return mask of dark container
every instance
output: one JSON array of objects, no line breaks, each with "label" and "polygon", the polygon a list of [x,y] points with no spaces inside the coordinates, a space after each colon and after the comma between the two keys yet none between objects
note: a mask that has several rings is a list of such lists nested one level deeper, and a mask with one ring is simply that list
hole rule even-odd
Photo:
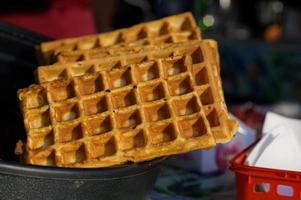
[{"label": "dark container", "polygon": [[35,54],[35,46],[41,42],[50,39],[43,36],[29,32],[28,31],[5,24],[0,24],[0,112],[1,110],[0,120],[0,200],[7,200],[81,200],[140,200],[147,199],[151,191],[160,170],[160,165],[165,158],[162,158],[138,164],[130,164],[119,167],[106,168],[102,169],[77,169],[46,167],[27,165],[18,163],[14,153],[14,148],[16,143],[19,138],[25,138],[23,125],[21,115],[19,111],[16,93],[17,89],[26,87],[34,82],[33,72],[37,65]]}]

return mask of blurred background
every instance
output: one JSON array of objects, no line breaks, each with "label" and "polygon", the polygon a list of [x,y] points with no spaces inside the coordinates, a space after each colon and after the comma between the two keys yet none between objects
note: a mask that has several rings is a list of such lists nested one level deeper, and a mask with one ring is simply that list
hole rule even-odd
[{"label": "blurred background", "polygon": [[[191,11],[194,15],[201,30],[203,38],[211,38],[218,41],[221,61],[221,73],[226,100],[231,112],[250,128],[248,133],[244,133],[228,145],[221,145],[212,150],[195,152],[175,159],[183,163],[169,161],[157,182],[152,199],[234,199],[234,177],[226,171],[229,159],[253,142],[259,135],[266,111],[273,111],[290,117],[301,118],[301,36],[301,1],[285,0],[256,0],[250,1],[228,0],[26,0],[2,0],[0,10],[0,23],[6,23],[13,24],[56,39],[97,33],[130,26],[139,23],[187,11]],[[198,162],[190,161],[196,158],[200,158]]]}]

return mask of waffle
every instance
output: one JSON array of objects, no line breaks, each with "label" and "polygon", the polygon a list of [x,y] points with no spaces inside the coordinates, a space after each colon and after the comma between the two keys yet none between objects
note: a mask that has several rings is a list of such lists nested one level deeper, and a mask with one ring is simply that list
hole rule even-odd
[{"label": "waffle", "polygon": [[173,16],[172,16],[149,22],[143,23],[127,28],[121,29],[114,31],[106,33],[95,35],[72,38],[53,41],[42,43],[39,48],[38,54],[41,62],[44,63],[50,63],[51,58],[53,55],[54,51],[60,49],[71,50],[92,49],[96,47],[102,47],[111,46],[119,44],[126,44],[130,43],[146,38],[152,38],[172,33],[186,31],[191,31],[198,27],[197,26],[192,14],[188,12]]},{"label": "waffle", "polygon": [[158,46],[158,45],[162,46],[164,44],[184,42],[194,40],[199,40],[201,39],[200,35],[200,31],[197,27],[195,30],[169,34],[162,36],[154,38],[148,38],[142,39],[132,43],[127,44],[126,46],[120,45],[115,45],[112,47],[99,47],[94,49],[70,51],[71,50],[62,50],[58,49],[54,52],[52,60],[48,63],[44,64],[58,63],[56,62],[63,63],[74,62],[95,59],[100,58],[111,55],[126,54],[127,52],[140,50],[146,46],[151,45]]},{"label": "waffle", "polygon": [[[18,91],[27,137],[25,161],[30,164],[59,166],[66,167],[103,167],[121,164],[128,161],[139,162],[163,156],[187,152],[192,150],[209,148],[218,143],[230,141],[237,127],[237,122],[229,118],[222,94],[221,83],[216,62],[209,62],[208,58],[213,55],[209,47],[214,47],[214,42],[201,42],[199,46],[207,46],[202,51],[202,57],[194,52],[186,53],[182,51],[182,55],[157,59],[108,70],[104,70],[80,76],[71,77],[65,80],[55,81],[32,86]],[[196,50],[194,45],[194,50],[200,53],[200,47]]]},{"label": "waffle", "polygon": [[75,76],[79,76],[88,73],[92,73],[97,72],[102,70],[106,70],[131,64],[139,63],[143,61],[151,60],[159,58],[165,58],[172,55],[176,56],[186,54],[192,54],[197,59],[203,59],[203,55],[202,51],[209,47],[208,55],[206,58],[208,61],[219,67],[217,63],[216,55],[218,55],[217,48],[208,44],[215,44],[215,41],[206,40],[200,41],[191,41],[183,43],[169,44],[164,45],[159,47],[155,46],[138,47],[138,51],[134,50],[129,52],[125,55],[117,55],[107,56],[102,58],[70,63],[57,64],[45,66],[41,66],[37,68],[36,75],[37,81],[40,83],[56,80],[60,80],[67,79],[71,78]]}]

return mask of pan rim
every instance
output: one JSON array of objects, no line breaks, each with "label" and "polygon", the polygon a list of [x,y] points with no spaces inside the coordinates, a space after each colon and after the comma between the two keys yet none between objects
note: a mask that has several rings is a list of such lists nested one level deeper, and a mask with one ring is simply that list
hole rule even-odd
[{"label": "pan rim", "polygon": [[140,163],[133,163],[119,166],[115,167],[99,168],[73,168],[53,167],[43,166],[31,165],[10,161],[6,161],[0,160],[0,174],[12,176],[21,176],[25,177],[38,178],[68,180],[92,180],[90,179],[99,180],[105,180],[122,179],[131,177],[143,174],[155,168],[160,167],[160,165],[167,157],[162,157],[156,159]]}]

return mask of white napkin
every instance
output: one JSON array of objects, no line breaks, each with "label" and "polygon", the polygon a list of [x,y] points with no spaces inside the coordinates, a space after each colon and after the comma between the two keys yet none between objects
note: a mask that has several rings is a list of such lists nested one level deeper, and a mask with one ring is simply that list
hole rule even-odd
[{"label": "white napkin", "polygon": [[266,116],[263,128],[263,137],[253,149],[247,157],[246,162],[248,165],[253,166],[269,168],[287,170],[297,171],[301,171],[301,120],[293,119],[284,117],[274,113],[269,112]]}]

